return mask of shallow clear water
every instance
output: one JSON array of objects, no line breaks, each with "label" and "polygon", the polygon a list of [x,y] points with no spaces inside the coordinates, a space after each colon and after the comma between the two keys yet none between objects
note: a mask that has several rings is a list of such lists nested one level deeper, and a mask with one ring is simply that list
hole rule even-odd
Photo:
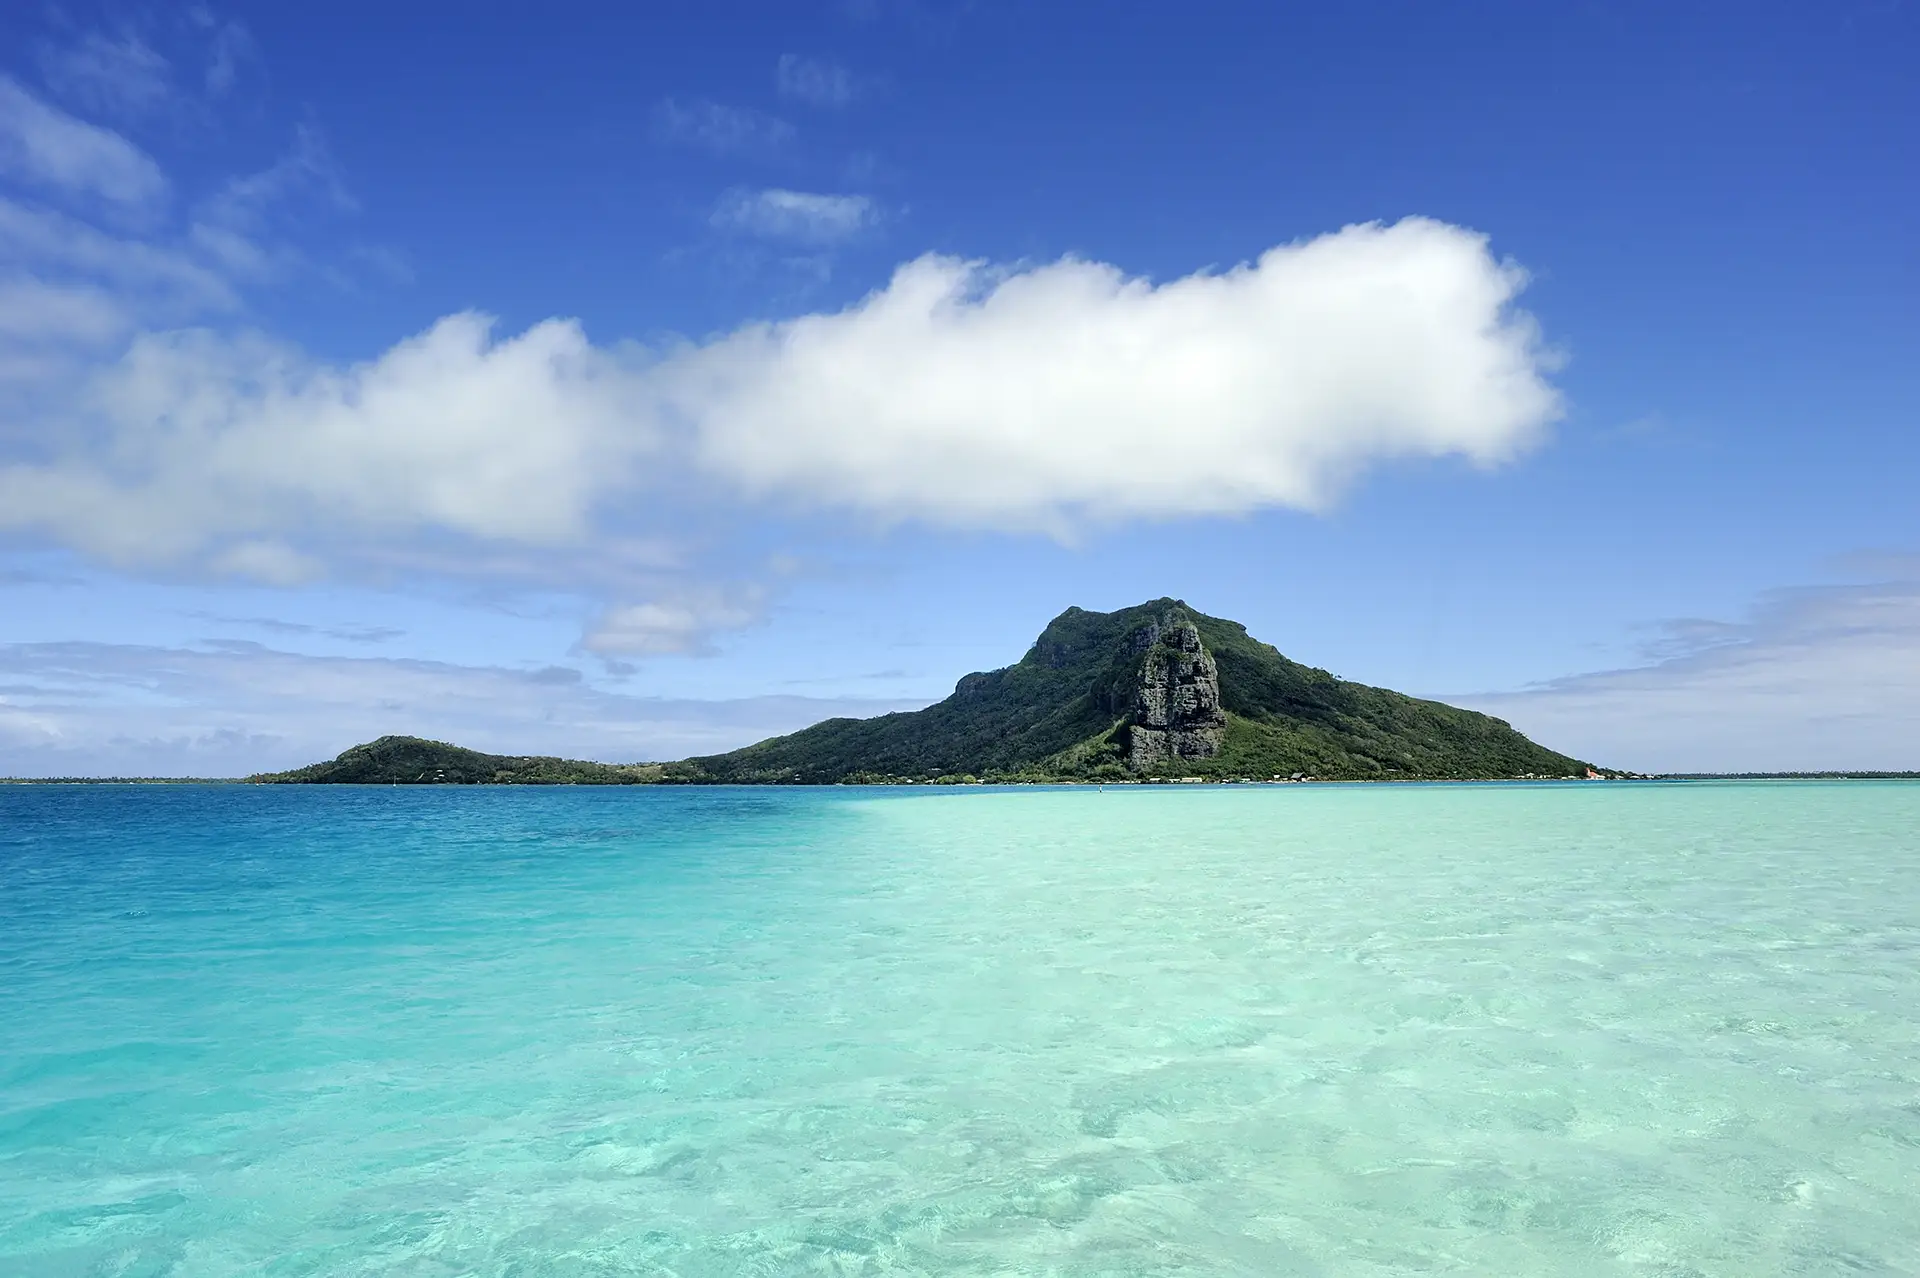
[{"label": "shallow clear water", "polygon": [[1806,783],[967,791],[482,789],[0,788],[0,1275],[93,1275],[1393,1274],[1430,1272],[1720,1274],[1920,1272],[1920,785]]}]

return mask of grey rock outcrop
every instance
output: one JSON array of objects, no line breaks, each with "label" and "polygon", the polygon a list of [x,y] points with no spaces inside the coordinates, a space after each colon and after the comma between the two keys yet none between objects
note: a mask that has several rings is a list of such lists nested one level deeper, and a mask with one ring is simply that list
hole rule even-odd
[{"label": "grey rock outcrop", "polygon": [[1133,638],[1134,651],[1144,654],[1130,708],[1127,735],[1128,767],[1135,772],[1149,772],[1159,765],[1212,757],[1221,750],[1227,723],[1222,705],[1216,664],[1191,620],[1174,611],[1142,627]]}]

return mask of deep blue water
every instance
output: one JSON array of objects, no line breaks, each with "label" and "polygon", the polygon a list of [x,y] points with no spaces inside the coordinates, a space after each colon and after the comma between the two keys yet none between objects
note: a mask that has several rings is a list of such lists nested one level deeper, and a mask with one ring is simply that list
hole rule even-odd
[{"label": "deep blue water", "polygon": [[1920,1273],[1920,785],[1804,783],[961,791],[507,788],[0,787],[0,1275],[1377,1274],[1443,1272],[1699,1274]]}]

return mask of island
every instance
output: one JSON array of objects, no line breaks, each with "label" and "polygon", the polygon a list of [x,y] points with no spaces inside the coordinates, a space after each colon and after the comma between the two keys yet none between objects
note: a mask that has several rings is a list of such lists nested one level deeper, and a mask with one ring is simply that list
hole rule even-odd
[{"label": "island", "polygon": [[1049,624],[1018,663],[961,677],[950,697],[924,709],[861,719],[835,718],[731,752],[670,762],[620,765],[546,757],[493,755],[414,737],[388,736],[302,769],[247,778],[258,783],[481,784],[821,784],[1582,779],[1630,776],[1546,749],[1495,717],[1346,680],[1290,660],[1237,623],[1198,612],[1177,599],[1163,598],[1110,613],[1069,607]]}]

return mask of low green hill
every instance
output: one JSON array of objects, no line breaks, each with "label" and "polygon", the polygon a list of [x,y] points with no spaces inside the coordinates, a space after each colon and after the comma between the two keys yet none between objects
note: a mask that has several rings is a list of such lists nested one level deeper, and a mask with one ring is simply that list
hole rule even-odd
[{"label": "low green hill", "polygon": [[350,748],[332,760],[286,772],[257,775],[247,780],[267,784],[594,784],[598,785],[647,783],[661,779],[659,765],[615,765],[537,756],[504,756],[484,753],[449,744],[407,736],[388,736]]},{"label": "low green hill", "polygon": [[1322,779],[1447,779],[1585,776],[1588,764],[1537,745],[1498,718],[1345,680],[1289,660],[1236,623],[1194,612],[1179,600],[1161,599],[1108,614],[1070,608],[1053,621],[1017,665],[963,677],[950,697],[924,710],[861,720],[835,719],[729,753],[665,765],[664,779],[677,781],[822,783],[835,781],[972,777],[986,779],[1267,778],[1300,774]]}]

